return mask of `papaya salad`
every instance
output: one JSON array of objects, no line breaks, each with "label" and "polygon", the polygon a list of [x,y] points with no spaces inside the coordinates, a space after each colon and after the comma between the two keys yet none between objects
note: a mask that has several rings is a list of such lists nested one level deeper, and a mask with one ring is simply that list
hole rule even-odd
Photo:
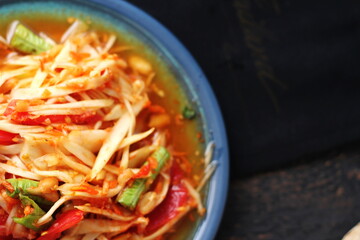
[{"label": "papaya salad", "polygon": [[190,221],[189,211],[196,210],[201,215],[205,214],[200,192],[217,165],[211,160],[214,144],[210,142],[199,158],[203,160],[203,170],[197,178],[191,177],[191,163],[187,157],[188,153],[179,151],[173,143],[169,125],[175,121],[178,128],[197,117],[194,109],[188,106],[178,113],[153,102],[150,96],[153,94],[166,99],[168,93],[154,84],[156,74],[153,64],[144,57],[136,54],[124,54],[130,47],[117,44],[117,35],[109,33],[103,33],[90,28],[88,23],[74,19],[57,40],[42,32],[34,32],[29,26],[17,20],[9,24],[6,36],[0,37],[0,239],[77,240],[98,240],[166,239],[174,230],[180,220]]}]

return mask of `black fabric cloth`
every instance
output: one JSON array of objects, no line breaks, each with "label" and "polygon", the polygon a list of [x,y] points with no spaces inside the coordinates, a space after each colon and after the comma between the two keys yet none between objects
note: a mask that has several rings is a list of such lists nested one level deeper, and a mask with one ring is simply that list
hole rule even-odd
[{"label": "black fabric cloth", "polygon": [[322,0],[314,1],[292,0],[198,0],[186,1],[164,0],[131,0],[130,2],[138,6],[159,20],[183,42],[197,60],[207,76],[218,98],[224,116],[230,147],[232,171],[238,176],[265,170],[289,163],[304,155],[326,150],[336,146],[359,140],[360,136],[360,2],[353,0]]}]

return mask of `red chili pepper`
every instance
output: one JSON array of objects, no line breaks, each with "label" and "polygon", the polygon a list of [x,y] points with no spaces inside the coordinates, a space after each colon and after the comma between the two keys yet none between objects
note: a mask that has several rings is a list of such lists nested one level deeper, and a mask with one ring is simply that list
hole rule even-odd
[{"label": "red chili pepper", "polygon": [[29,125],[37,125],[41,124],[46,125],[50,123],[66,123],[71,122],[77,124],[93,124],[102,119],[102,117],[95,112],[86,112],[82,114],[74,115],[43,115],[39,116],[33,115],[27,112],[22,112],[16,111],[16,100],[12,100],[8,105],[4,113],[5,116],[10,116],[12,121],[20,124]]},{"label": "red chili pepper", "polygon": [[55,221],[51,227],[46,231],[45,231],[40,235],[43,235],[36,240],[54,240],[61,236],[61,233],[66,230],[74,226],[80,222],[84,217],[84,212],[80,210],[76,209],[75,209],[64,212],[60,215]]},{"label": "red chili pepper", "polygon": [[151,171],[153,171],[157,168],[158,164],[157,160],[149,156],[147,164],[143,165],[140,169],[133,177],[134,179],[139,178],[144,178],[149,177]]},{"label": "red chili pepper", "polygon": [[134,180],[136,178],[143,178],[148,177],[151,169],[150,164],[146,164],[144,165],[140,168],[139,172],[138,172],[133,176]]},{"label": "red chili pepper", "polygon": [[0,145],[10,145],[16,143],[12,140],[17,136],[19,135],[12,133],[11,133],[4,131],[0,130]]},{"label": "red chili pepper", "polygon": [[189,199],[189,194],[187,188],[179,181],[184,178],[184,174],[181,169],[175,161],[171,170],[171,185],[164,201],[148,215],[149,219],[149,224],[147,225],[146,232],[151,233],[155,231],[174,218],[180,213],[179,208],[186,205]]},{"label": "red chili pepper", "polygon": [[157,105],[152,105],[148,107],[149,111],[152,113],[164,113],[166,112],[165,108],[161,107],[163,106]]},{"label": "red chili pepper", "polygon": [[71,188],[72,191],[77,191],[84,192],[88,193],[92,195],[97,195],[99,192],[97,190],[90,186],[86,185],[79,185],[81,186],[76,186]]},{"label": "red chili pepper", "polygon": [[155,170],[158,166],[158,162],[155,158],[151,157],[149,157],[148,160],[149,165],[151,170]]}]

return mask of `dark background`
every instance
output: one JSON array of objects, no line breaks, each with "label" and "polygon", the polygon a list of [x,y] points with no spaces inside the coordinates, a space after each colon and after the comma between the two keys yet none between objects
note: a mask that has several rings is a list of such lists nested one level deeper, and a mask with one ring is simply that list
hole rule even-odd
[{"label": "dark background", "polygon": [[353,0],[321,0],[315,1],[287,0],[132,0],[130,2],[138,6],[160,21],[181,40],[197,60],[207,76],[219,101],[226,124],[231,156],[231,183],[225,215],[217,239],[340,239],[360,218],[360,159],[359,155],[360,149],[360,2]]},{"label": "dark background", "polygon": [[286,163],[309,153],[318,152],[359,139],[360,133],[360,113],[359,109],[360,69],[360,5],[359,1],[319,1],[243,0],[196,0],[186,1],[164,0],[132,0],[131,2],[139,6],[160,21],[181,40],[198,61],[208,78],[217,96],[227,125],[233,169],[238,174],[245,175]]}]

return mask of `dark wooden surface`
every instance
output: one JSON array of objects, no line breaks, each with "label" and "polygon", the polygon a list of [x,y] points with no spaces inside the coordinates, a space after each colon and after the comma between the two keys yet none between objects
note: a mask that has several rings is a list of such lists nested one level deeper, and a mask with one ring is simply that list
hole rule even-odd
[{"label": "dark wooden surface", "polygon": [[360,220],[360,144],[312,157],[297,165],[266,173],[259,174],[239,180],[231,181],[227,205],[222,223],[216,239],[235,240],[338,240]]}]

